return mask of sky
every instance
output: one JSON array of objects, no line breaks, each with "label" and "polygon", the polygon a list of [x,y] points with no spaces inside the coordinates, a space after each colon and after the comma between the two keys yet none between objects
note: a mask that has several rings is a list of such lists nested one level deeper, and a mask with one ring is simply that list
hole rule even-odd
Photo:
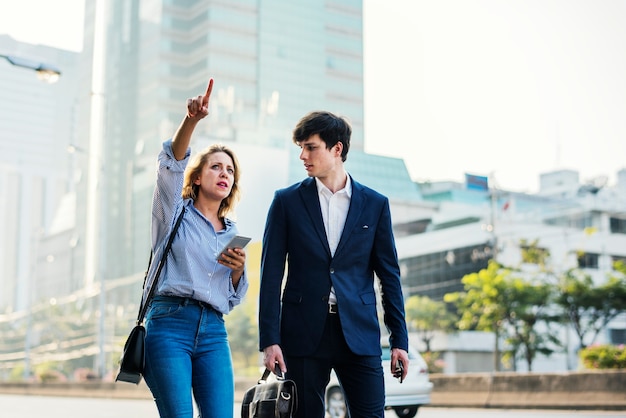
[{"label": "sky", "polygon": [[[609,186],[615,183],[616,172],[626,167],[626,27],[626,0],[364,0],[364,38],[365,150],[370,153],[403,158],[414,181],[463,181],[465,173],[490,176],[490,185],[503,189],[534,193],[538,190],[540,174],[561,169],[578,170],[581,183],[606,178]],[[0,33],[6,33],[23,42],[38,43],[76,51],[82,48],[83,0],[21,0],[0,5]]]}]

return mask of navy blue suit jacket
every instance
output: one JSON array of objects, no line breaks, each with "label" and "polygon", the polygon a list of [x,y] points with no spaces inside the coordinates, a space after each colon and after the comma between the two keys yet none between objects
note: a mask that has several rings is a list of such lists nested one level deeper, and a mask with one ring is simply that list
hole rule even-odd
[{"label": "navy blue suit jacket", "polygon": [[[350,349],[357,355],[381,355],[380,328],[377,314],[374,273],[380,278],[385,323],[390,334],[390,346],[408,350],[408,341],[399,271],[388,200],[385,196],[352,180],[352,195],[348,214],[340,241],[333,258],[328,244],[322,217],[315,178],[309,178],[301,182],[276,192],[268,213],[263,240],[262,255],[259,315],[260,349],[278,343],[287,356],[308,356],[318,347],[325,323],[328,307],[328,298],[332,284],[335,292],[344,335]],[[288,274],[283,284],[285,268]]]}]

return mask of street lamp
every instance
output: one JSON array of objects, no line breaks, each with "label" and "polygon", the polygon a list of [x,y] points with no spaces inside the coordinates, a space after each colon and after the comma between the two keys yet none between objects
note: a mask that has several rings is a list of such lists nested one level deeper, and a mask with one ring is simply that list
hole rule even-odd
[{"label": "street lamp", "polygon": [[37,76],[40,80],[50,84],[56,83],[60,77],[61,73],[59,69],[52,65],[28,59],[20,57],[0,54],[0,57],[4,58],[12,65],[33,70],[37,72]]},{"label": "street lamp", "polygon": [[[37,76],[40,80],[50,84],[57,82],[60,77],[61,73],[59,69],[52,65],[16,56],[0,54],[0,58],[4,58],[12,65],[33,70],[37,72]],[[32,330],[33,288],[33,282],[36,275],[35,271],[37,263],[37,257],[34,258],[34,266],[29,269],[27,292],[28,296],[27,309],[27,327],[24,351],[25,355],[24,376],[26,379],[30,378],[31,368],[31,355],[30,351],[32,342]],[[37,244],[42,237],[37,236]]]}]

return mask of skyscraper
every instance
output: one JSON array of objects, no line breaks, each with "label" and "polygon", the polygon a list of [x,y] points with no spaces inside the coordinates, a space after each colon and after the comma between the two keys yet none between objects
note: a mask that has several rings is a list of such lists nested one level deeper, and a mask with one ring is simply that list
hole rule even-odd
[{"label": "skyscraper", "polygon": [[56,257],[50,255],[41,239],[53,229],[58,232],[70,230],[73,226],[73,204],[69,212],[59,213],[58,209],[63,199],[67,201],[73,190],[71,158],[66,149],[73,139],[77,90],[71,80],[76,77],[76,53],[49,47],[18,42],[7,35],[0,35],[0,54],[48,64],[61,68],[62,76],[56,84],[45,84],[38,80],[33,70],[12,66],[8,60],[0,59],[0,148],[0,235],[0,310],[23,310],[46,293],[42,286],[35,286],[34,279],[38,259],[46,260],[47,271],[37,271],[37,276],[46,277],[43,286],[64,286],[65,291],[70,291],[71,281],[64,277],[63,282],[56,282],[52,272],[67,265],[69,261],[70,237],[64,236],[62,256]]},{"label": "skyscraper", "polygon": [[[241,156],[249,193],[255,200],[242,201],[240,212],[246,221],[255,216],[254,227],[260,231],[271,195],[268,185],[285,185],[288,179],[305,177],[296,157],[289,157],[291,131],[298,119],[311,110],[326,109],[347,117],[353,126],[351,157],[363,152],[363,26],[361,0],[299,1],[288,2],[276,0],[198,1],[171,0],[140,2],[115,0],[104,3],[87,1],[84,60],[87,68],[99,46],[104,48],[102,68],[90,68],[94,71],[103,70],[104,132],[101,143],[103,167],[99,187],[104,189],[102,232],[98,238],[106,243],[98,252],[100,262],[105,263],[101,272],[108,278],[121,277],[144,270],[150,242],[149,229],[151,197],[154,181],[154,162],[163,140],[171,136],[183,116],[185,99],[204,92],[209,78],[215,79],[209,118],[196,129],[194,148],[213,142],[230,142]],[[387,159],[399,174],[411,183],[400,159]],[[106,15],[103,41],[99,42],[96,17]],[[259,161],[258,152],[269,152],[264,158],[277,161]],[[267,189],[268,193],[256,198],[254,194]],[[88,135],[80,135],[86,148]]]}]

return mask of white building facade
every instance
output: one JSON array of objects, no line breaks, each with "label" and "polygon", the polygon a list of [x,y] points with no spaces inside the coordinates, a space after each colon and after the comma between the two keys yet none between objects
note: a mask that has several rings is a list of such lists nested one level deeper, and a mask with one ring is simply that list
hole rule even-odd
[{"label": "white building facade", "polygon": [[[410,222],[397,225],[397,242],[406,298],[415,294],[441,300],[445,294],[464,290],[460,280],[465,275],[486,267],[489,260],[494,257],[503,266],[522,267],[521,242],[537,242],[538,247],[547,250],[550,256],[548,261],[555,276],[573,268],[579,268],[592,277],[596,284],[603,283],[611,272],[614,261],[626,260],[626,216],[625,169],[618,173],[618,183],[609,187],[605,184],[579,184],[578,173],[570,169],[542,174],[540,191],[533,195],[491,190],[468,190],[464,185],[453,183],[422,185],[423,197],[437,205],[430,217],[421,216],[418,220],[424,225],[422,233],[403,234]],[[440,335],[433,343],[432,350],[443,352],[447,359],[447,372],[493,370],[493,361],[476,361],[476,356],[493,357],[493,336],[484,339],[464,332],[457,335]],[[570,370],[578,367],[578,339],[568,326],[559,330],[559,338],[567,352],[554,354],[547,358],[539,356],[533,363],[533,371],[551,371]],[[626,314],[622,314],[610,323],[595,342],[618,344],[626,343]],[[525,363],[512,366],[517,370],[525,370]]]}]

